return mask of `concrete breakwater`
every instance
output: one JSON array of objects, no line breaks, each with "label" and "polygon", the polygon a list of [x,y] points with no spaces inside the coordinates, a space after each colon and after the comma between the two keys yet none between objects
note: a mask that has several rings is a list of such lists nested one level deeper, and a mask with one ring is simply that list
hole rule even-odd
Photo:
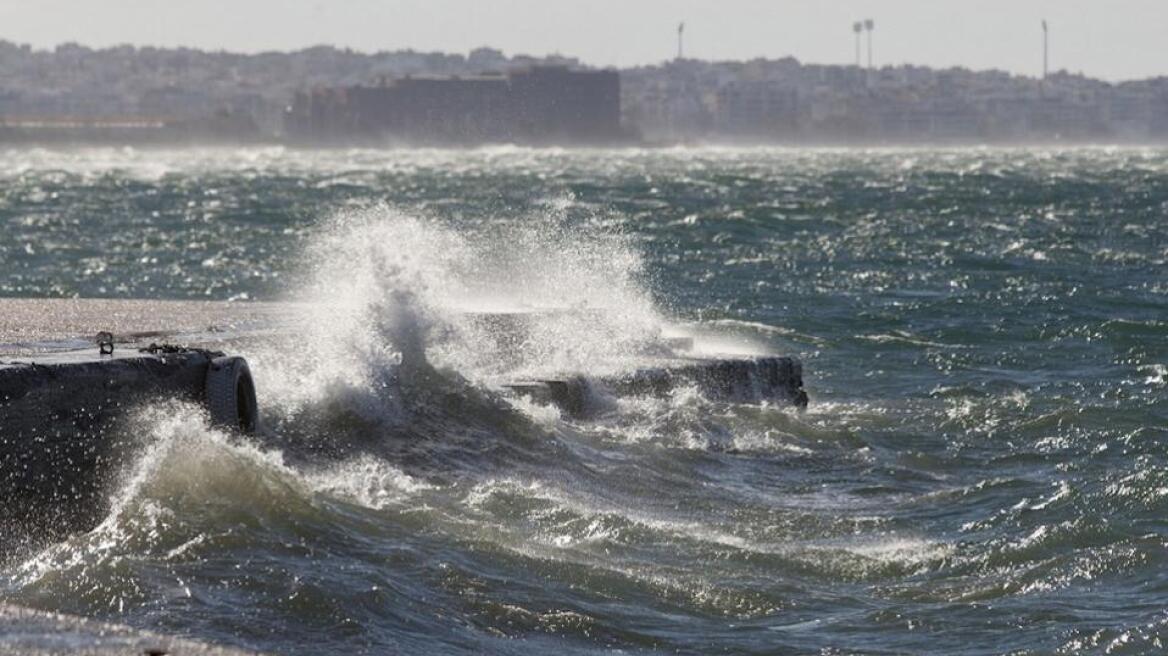
[{"label": "concrete breakwater", "polygon": [[172,398],[199,400],[204,398],[209,363],[221,354],[208,351],[194,351],[165,354],[135,353],[124,356],[98,356],[95,349],[90,357],[44,355],[23,363],[19,361],[0,363],[0,495],[7,501],[0,510],[0,526],[24,528],[8,532],[12,537],[45,530],[67,532],[91,513],[123,446],[112,429],[119,414],[137,404]]},{"label": "concrete breakwater", "polygon": [[[242,345],[273,334],[291,335],[297,325],[297,305],[282,304],[125,300],[50,300],[0,299],[0,493],[8,502],[0,511],[7,549],[65,534],[93,524],[106,488],[133,445],[122,443],[127,432],[117,429],[120,416],[145,404],[180,399],[203,405],[212,424],[246,434],[258,430],[260,403],[246,361],[231,354]],[[557,407],[568,416],[584,418],[604,412],[606,397],[663,396],[680,387],[695,388],[710,400],[752,403],[775,402],[806,406],[800,362],[780,356],[724,357],[693,355],[693,339],[663,338],[626,370],[591,376],[587,371],[565,372],[563,376],[512,380],[492,389],[496,394],[521,396]],[[473,317],[500,341],[525,337],[535,316],[509,313],[493,317]],[[93,343],[97,331],[107,331],[104,346]],[[409,350],[425,354],[423,344]],[[401,376],[411,373],[404,360]]]},{"label": "concrete breakwater", "polygon": [[99,331],[109,331],[121,342],[160,340],[164,337],[190,337],[200,342],[215,341],[218,333],[235,332],[271,323],[291,311],[288,304],[254,302],[236,303],[209,301],[166,301],[131,299],[56,299],[0,298],[0,360],[88,346]]},{"label": "concrete breakwater", "polygon": [[[0,301],[0,454],[0,526],[3,530],[2,550],[8,552],[92,525],[100,513],[101,494],[116,474],[128,446],[117,422],[127,411],[148,403],[179,399],[205,404],[220,423],[247,431],[256,428],[257,408],[250,376],[237,388],[239,371],[232,368],[247,365],[216,350],[215,335],[255,323],[263,309],[210,303],[86,300],[44,300],[18,299]],[[110,341],[103,349],[93,342],[96,331],[107,331]],[[151,345],[154,339],[191,345],[182,347]]]},{"label": "concrete breakwater", "polygon": [[765,356],[759,357],[674,362],[663,366],[641,368],[628,373],[591,378],[583,375],[564,378],[517,382],[506,386],[510,390],[541,403],[553,404],[572,417],[585,417],[603,409],[605,396],[664,396],[680,386],[695,386],[703,395],[714,400],[745,402],[780,401],[800,407],[807,406],[808,398],[803,388],[801,363],[787,357]]}]

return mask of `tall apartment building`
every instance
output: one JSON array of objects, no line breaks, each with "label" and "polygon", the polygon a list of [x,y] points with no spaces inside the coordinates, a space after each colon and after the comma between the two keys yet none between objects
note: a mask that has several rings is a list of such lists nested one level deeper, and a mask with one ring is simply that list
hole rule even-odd
[{"label": "tall apartment building", "polygon": [[462,145],[495,142],[585,144],[613,142],[621,139],[619,74],[614,71],[577,70],[559,66],[535,66],[500,74],[469,76],[412,76],[382,80],[378,84],[318,89],[298,94],[285,117],[285,130],[289,137],[300,142],[339,142],[452,144]]}]

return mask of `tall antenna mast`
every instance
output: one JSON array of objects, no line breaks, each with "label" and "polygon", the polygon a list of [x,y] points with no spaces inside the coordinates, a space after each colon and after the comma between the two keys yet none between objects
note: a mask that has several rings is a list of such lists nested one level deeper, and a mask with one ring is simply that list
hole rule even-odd
[{"label": "tall antenna mast", "polygon": [[683,59],[683,39],[685,24],[684,20],[679,23],[677,30],[678,40],[677,60]]},{"label": "tall antenna mast", "polygon": [[1049,33],[1047,20],[1042,20],[1043,38],[1043,79],[1044,81],[1048,78],[1049,64]]},{"label": "tall antenna mast", "polygon": [[858,21],[852,25],[855,36],[855,64],[858,69],[862,66],[861,53],[861,45],[862,33],[864,26],[862,22]]}]

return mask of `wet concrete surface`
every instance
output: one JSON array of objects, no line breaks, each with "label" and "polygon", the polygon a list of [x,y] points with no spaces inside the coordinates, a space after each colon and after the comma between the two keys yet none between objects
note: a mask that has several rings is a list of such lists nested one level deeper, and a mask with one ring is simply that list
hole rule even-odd
[{"label": "wet concrete surface", "polygon": [[208,645],[73,616],[36,610],[0,603],[0,656],[40,656],[59,655],[80,656],[239,656],[252,653]]},{"label": "wet concrete surface", "polygon": [[290,306],[278,303],[120,299],[44,299],[0,298],[0,355],[17,355],[41,352],[57,343],[74,349],[90,341],[101,331],[108,331],[121,341],[148,341],[172,336],[246,330],[270,325],[280,317],[286,315]]}]

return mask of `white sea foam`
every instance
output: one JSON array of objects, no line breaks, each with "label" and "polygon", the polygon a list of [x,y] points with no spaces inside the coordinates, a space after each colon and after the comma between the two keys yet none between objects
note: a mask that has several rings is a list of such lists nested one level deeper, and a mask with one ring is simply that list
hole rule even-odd
[{"label": "white sea foam", "polygon": [[346,499],[368,508],[381,509],[393,503],[400,502],[422,491],[433,490],[435,486],[405,473],[400,469],[382,460],[366,455],[325,469],[307,474],[304,478],[314,491]]},{"label": "white sea foam", "polygon": [[44,549],[19,565],[15,577],[21,586],[35,585],[45,577],[58,577],[98,563],[111,564],[128,555],[138,558],[153,554],[166,561],[180,558],[209,539],[197,515],[219,508],[241,507],[245,514],[281,516],[310,512],[317,495],[343,499],[371,509],[380,509],[434,488],[431,484],[407,474],[391,464],[365,455],[318,468],[300,469],[286,464],[283,452],[208,427],[205,414],[199,407],[177,402],[137,410],[122,429],[142,444],[113,490],[109,509],[101,523],[90,531]]},{"label": "white sea foam", "polygon": [[[846,554],[861,560],[851,563],[829,564],[834,567],[849,567],[859,573],[875,566],[895,565],[913,567],[935,562],[952,554],[953,545],[919,536],[890,533],[863,534],[823,540],[805,540],[793,535],[791,539],[759,539],[747,525],[717,525],[647,510],[618,506],[581,490],[565,489],[547,482],[512,478],[499,478],[484,481],[473,487],[464,498],[465,505],[477,513],[489,514],[505,509],[510,512],[516,508],[516,501],[520,499],[534,530],[526,538],[555,549],[575,549],[603,541],[619,542],[624,538],[614,527],[623,522],[634,524],[674,541],[692,541],[758,554],[775,555],[828,567],[830,554]],[[848,499],[838,499],[836,508],[848,506]],[[532,500],[542,503],[531,507]]]},{"label": "white sea foam", "polygon": [[630,368],[630,361],[655,342],[667,324],[646,290],[640,256],[624,237],[600,229],[571,227],[555,215],[556,203],[549,203],[549,215],[529,222],[454,231],[433,218],[405,214],[385,205],[343,212],[321,226],[306,255],[306,283],[296,297],[303,312],[296,337],[255,353],[258,383],[279,408],[289,413],[318,402],[321,389],[354,397],[371,396],[372,403],[393,406],[386,377],[400,363],[429,362],[485,384],[573,372],[599,373]]}]

